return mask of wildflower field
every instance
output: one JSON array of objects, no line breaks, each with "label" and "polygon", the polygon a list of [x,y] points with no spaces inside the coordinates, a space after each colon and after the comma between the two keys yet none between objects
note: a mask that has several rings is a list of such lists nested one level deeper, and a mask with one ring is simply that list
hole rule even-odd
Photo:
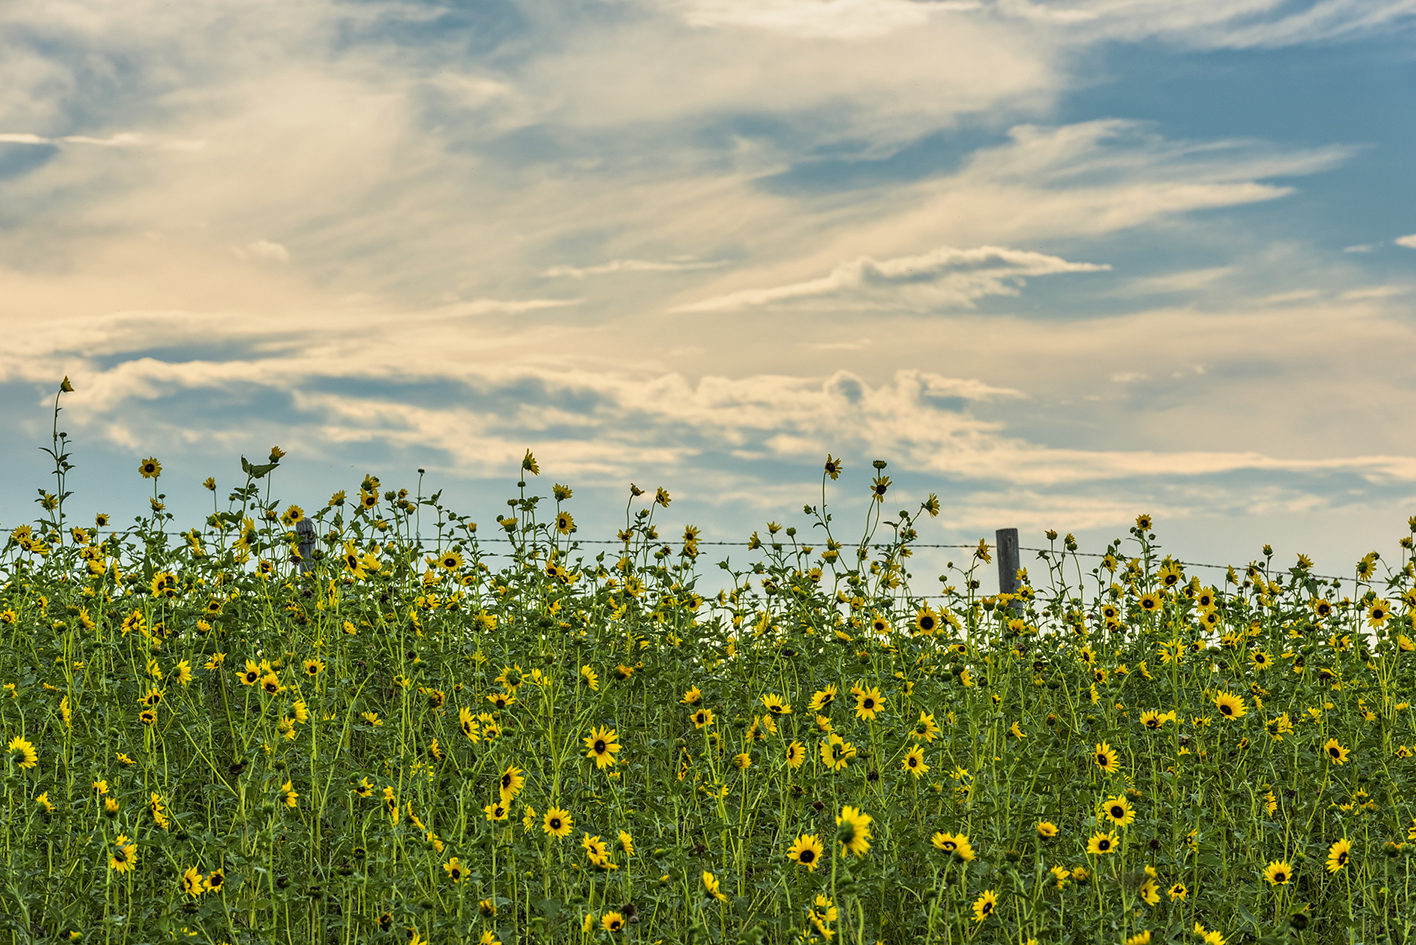
[{"label": "wildflower field", "polygon": [[[73,464],[55,419],[55,486],[40,492],[37,522],[9,527],[0,561],[0,733],[5,745],[0,926],[9,941],[265,943],[766,942],[932,943],[1405,942],[1413,939],[1412,699],[1416,597],[1410,535],[1339,582],[1270,556],[1203,580],[1160,553],[1149,517],[1095,556],[1053,533],[1027,558],[1016,595],[982,595],[991,547],[964,548],[942,576],[910,573],[919,527],[941,508],[932,494],[902,510],[882,463],[845,470],[831,457],[796,529],[767,523],[740,548],[707,546],[693,525],[671,524],[670,494],[630,487],[623,531],[609,543],[581,546],[570,487],[544,485],[529,451],[501,518],[479,526],[421,490],[388,490],[373,476],[315,509],[278,497],[279,449],[229,489],[208,480],[213,512],[202,523],[173,522],[156,457],[124,472],[152,490],[151,513],[123,526],[75,507],[64,481]],[[870,490],[869,515],[848,530],[827,511],[832,488]]]}]

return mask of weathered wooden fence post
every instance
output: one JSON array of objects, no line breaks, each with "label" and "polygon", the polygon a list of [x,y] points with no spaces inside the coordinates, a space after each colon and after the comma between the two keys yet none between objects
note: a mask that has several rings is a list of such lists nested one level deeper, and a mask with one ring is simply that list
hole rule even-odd
[{"label": "weathered wooden fence post", "polygon": [[315,533],[313,525],[308,519],[302,518],[296,525],[295,530],[298,537],[298,548],[300,559],[297,563],[297,572],[303,574],[313,570],[314,566],[312,555],[315,543]]},{"label": "weathered wooden fence post", "polygon": [[1019,567],[1019,544],[1018,531],[1015,527],[996,530],[996,549],[999,574],[999,592],[1011,594],[1016,592],[1019,586],[1017,575]]}]

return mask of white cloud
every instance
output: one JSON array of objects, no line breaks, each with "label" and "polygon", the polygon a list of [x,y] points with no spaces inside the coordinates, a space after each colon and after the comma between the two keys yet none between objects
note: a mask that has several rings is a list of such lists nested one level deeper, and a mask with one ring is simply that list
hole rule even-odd
[{"label": "white cloud", "polygon": [[1222,4],[1204,0],[1073,0],[1064,7],[1024,0],[995,0],[991,8],[999,13],[1065,31],[1072,42],[1081,43],[1115,39],[1137,40],[1155,36],[1202,48],[1268,48],[1344,40],[1390,30],[1408,24],[1416,14],[1416,5],[1409,0],[1318,0],[1305,6],[1270,0],[1228,0]]},{"label": "white cloud", "polygon": [[723,310],[804,300],[871,294],[907,299],[910,304],[925,306],[971,306],[976,299],[989,295],[1016,295],[1025,277],[1065,273],[1105,271],[1110,266],[1087,263],[1075,263],[1041,253],[989,246],[966,249],[943,247],[922,254],[879,261],[866,256],[835,266],[828,275],[817,279],[762,289],[747,289],[680,306],[673,311],[688,312]]},{"label": "white cloud", "polygon": [[1396,245],[1416,249],[1416,234],[1412,234],[1400,237],[1395,240]]},{"label": "white cloud", "polygon": [[568,265],[559,265],[548,268],[541,274],[543,278],[569,277],[579,279],[587,276],[626,272],[666,272],[689,271],[721,267],[727,263],[720,261],[676,261],[662,262],[634,259],[616,259],[608,263],[589,267],[576,267]]},{"label": "white cloud", "polygon": [[291,258],[289,251],[283,244],[262,239],[251,242],[234,250],[238,258],[270,262],[288,263]]},{"label": "white cloud", "polygon": [[917,3],[906,0],[794,0],[691,0],[683,5],[683,17],[693,26],[720,27],[743,27],[778,32],[801,38],[858,39],[878,36],[904,29],[922,27],[934,17],[948,13],[971,12],[983,9],[983,3],[952,0],[943,2]]},{"label": "white cloud", "polygon": [[434,314],[445,317],[458,317],[483,315],[495,313],[519,313],[545,309],[551,309],[579,304],[583,300],[575,299],[532,299],[516,300],[494,299],[477,299],[464,302],[455,302],[436,310]]},{"label": "white cloud", "polygon": [[55,138],[45,137],[29,133],[0,133],[0,144],[8,143],[57,146],[65,144],[86,145],[109,148],[152,148],[162,150],[193,151],[205,148],[205,142],[186,140],[156,140],[141,134],[124,132],[113,134],[103,138],[81,135],[72,135]]}]

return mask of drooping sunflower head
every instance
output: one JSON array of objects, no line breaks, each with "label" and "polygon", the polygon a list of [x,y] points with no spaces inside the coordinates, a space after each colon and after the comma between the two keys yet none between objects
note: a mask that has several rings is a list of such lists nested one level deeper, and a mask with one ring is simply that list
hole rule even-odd
[{"label": "drooping sunflower head", "polygon": [[854,807],[848,805],[843,807],[837,819],[838,839],[846,851],[858,857],[862,857],[869,851],[871,834],[870,824],[873,818]]},{"label": "drooping sunflower head", "polygon": [[22,769],[28,769],[36,766],[38,758],[37,752],[33,744],[22,736],[15,736],[9,741],[7,748],[15,764]]}]

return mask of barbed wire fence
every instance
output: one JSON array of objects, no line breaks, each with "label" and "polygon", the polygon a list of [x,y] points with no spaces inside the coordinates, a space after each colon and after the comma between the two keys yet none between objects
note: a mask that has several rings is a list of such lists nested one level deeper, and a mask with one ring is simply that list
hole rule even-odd
[{"label": "barbed wire fence", "polygon": [[[1029,552],[1038,555],[1059,555],[1101,559],[1107,557],[1106,553],[1088,552],[1020,545],[1017,528],[997,529],[992,545],[985,538],[976,543],[937,543],[909,542],[910,549],[954,549],[972,552],[984,548],[997,558],[1000,593],[1015,593],[1021,585],[1016,575],[1021,565],[1020,553]],[[694,543],[699,546],[751,548],[786,546],[781,542],[758,542],[698,539]],[[312,548],[317,538],[312,526],[302,529],[311,520],[303,518],[296,526],[302,557],[309,558],[306,548]],[[1184,569],[1199,568],[1228,572],[1234,565],[1172,559]],[[594,545],[625,546],[623,539],[571,538],[572,546]],[[1332,582],[1335,589],[1345,582],[1359,583],[1356,578],[1310,573],[1308,577],[1321,581]],[[513,539],[501,536],[474,536],[478,544],[515,544]],[[92,529],[94,535],[130,535],[132,530],[109,529]],[[160,530],[161,534],[171,537],[186,537],[192,530],[176,531]],[[797,547],[818,546],[820,542],[793,542]],[[947,595],[917,595],[925,599],[943,598]],[[513,557],[494,551],[486,554],[495,557]],[[0,534],[11,533],[13,528],[0,526]],[[870,546],[879,549],[888,545],[876,544]],[[663,541],[663,547],[671,547],[671,542]],[[660,544],[659,538],[649,544]]]}]

